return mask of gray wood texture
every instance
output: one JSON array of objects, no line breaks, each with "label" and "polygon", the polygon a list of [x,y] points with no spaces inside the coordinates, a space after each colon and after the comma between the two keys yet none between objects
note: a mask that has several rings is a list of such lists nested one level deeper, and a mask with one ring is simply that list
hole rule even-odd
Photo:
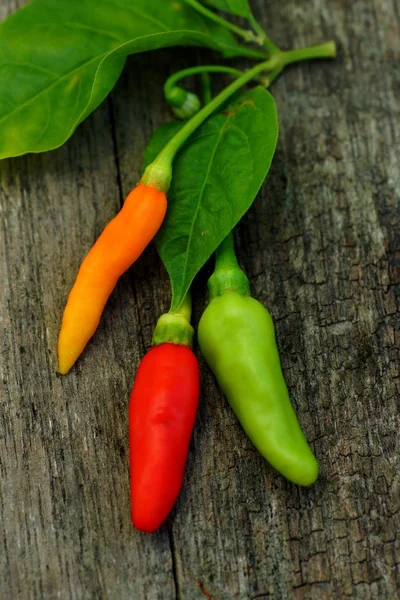
[{"label": "gray wood texture", "polygon": [[[156,125],[171,117],[162,100],[161,86],[167,74],[199,60],[213,60],[207,52],[172,50],[131,58],[114,92],[59,151],[0,162],[0,599],[226,600],[237,599],[394,599],[400,592],[400,490],[399,486],[400,198],[400,30],[398,0],[301,0],[254,2],[256,12],[277,44],[303,46],[335,38],[340,49],[337,61],[298,65],[287,71],[273,86],[280,119],[280,139],[270,174],[250,212],[243,219],[236,236],[240,259],[250,278],[254,295],[268,306],[274,318],[285,376],[302,426],[319,459],[321,476],[312,489],[301,489],[286,482],[263,461],[246,438],[201,357],[202,395],[182,492],[169,522],[152,536],[135,532],[130,524],[127,446],[127,404],[135,370],[149,344],[157,317],[169,307],[169,282],[152,246],[117,285],[94,338],[68,377],[56,373],[56,342],[64,302],[83,256],[139,177],[143,149]],[[195,284],[194,321],[198,322],[204,303],[208,266]],[[17,8],[15,0],[0,0],[0,19]]]}]

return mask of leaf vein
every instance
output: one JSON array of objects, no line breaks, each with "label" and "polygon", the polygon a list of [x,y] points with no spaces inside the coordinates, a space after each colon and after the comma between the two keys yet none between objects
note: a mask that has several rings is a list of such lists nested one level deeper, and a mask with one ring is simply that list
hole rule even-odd
[{"label": "leaf vein", "polygon": [[[228,124],[229,120],[227,120],[224,124],[220,131],[216,140],[215,145],[212,152],[204,181],[199,194],[199,199],[191,226],[188,238],[188,247],[190,247],[191,240],[193,235],[194,227],[200,207],[202,198],[204,194],[205,187],[211,168],[217,149],[221,141],[222,135]],[[186,273],[189,253],[186,252],[184,265],[183,270],[183,282],[185,279]]]},{"label": "leaf vein", "polygon": [[8,65],[13,66],[24,66],[38,70],[56,77],[59,75],[56,72],[41,66],[26,62],[22,61],[7,60],[1,64],[1,68]]}]

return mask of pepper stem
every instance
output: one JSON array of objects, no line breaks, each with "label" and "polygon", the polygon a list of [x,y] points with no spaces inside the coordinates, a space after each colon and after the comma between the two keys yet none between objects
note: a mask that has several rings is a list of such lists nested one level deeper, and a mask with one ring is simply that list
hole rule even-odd
[{"label": "pepper stem", "polygon": [[153,334],[152,345],[159,345],[165,343],[171,343],[179,345],[185,345],[191,347],[193,339],[194,331],[190,323],[191,317],[191,295],[189,290],[180,306],[176,311],[163,314],[158,321]]},{"label": "pepper stem", "polygon": [[237,259],[234,247],[234,239],[233,234],[231,231],[227,236],[222,242],[217,249],[215,254],[216,254],[215,270],[240,268]]},{"label": "pepper stem", "polygon": [[248,278],[240,267],[238,263],[234,247],[234,241],[233,234],[231,231],[217,249],[215,253],[216,257],[215,268],[214,272],[208,281],[208,287],[210,296],[210,300],[227,292],[236,292],[244,296],[250,296],[250,288]]},{"label": "pepper stem", "polygon": [[179,315],[183,317],[190,323],[191,318],[192,304],[191,293],[189,289],[183,301],[176,311],[168,313],[171,314]]}]

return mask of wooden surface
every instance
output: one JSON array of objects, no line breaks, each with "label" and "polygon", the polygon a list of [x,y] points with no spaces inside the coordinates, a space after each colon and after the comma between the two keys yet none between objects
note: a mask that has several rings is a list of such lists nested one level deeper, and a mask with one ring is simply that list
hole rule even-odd
[{"label": "wooden surface", "polygon": [[[211,57],[205,52],[174,50],[131,58],[114,92],[61,149],[47,154],[5,161],[0,164],[0,344],[0,599],[150,599],[208,600],[395,598],[400,590],[399,388],[400,296],[399,140],[400,130],[399,6],[396,0],[315,0],[255,1],[256,12],[281,47],[315,44],[334,37],[340,47],[337,61],[294,66],[272,87],[280,115],[280,139],[270,175],[254,205],[236,232],[240,259],[251,280],[253,294],[268,306],[275,320],[284,371],[299,419],[320,461],[321,478],[312,489],[300,489],[286,482],[261,459],[245,436],[201,358],[202,396],[182,493],[169,522],[154,536],[138,534],[130,525],[127,448],[127,402],[137,363],[149,346],[156,319],[168,306],[170,284],[153,248],[122,278],[109,302],[97,334],[72,372],[64,378],[56,374],[56,342],[63,306],[80,261],[139,176],[142,152],[153,129],[170,116],[162,100],[161,86],[168,72]],[[195,323],[204,308],[206,268],[195,289]],[[0,19],[17,7],[15,0],[0,0]]]}]

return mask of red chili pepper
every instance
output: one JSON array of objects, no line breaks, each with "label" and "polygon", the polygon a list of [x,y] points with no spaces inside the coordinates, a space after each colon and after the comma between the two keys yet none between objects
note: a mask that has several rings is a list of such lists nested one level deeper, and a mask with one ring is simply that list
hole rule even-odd
[{"label": "red chili pepper", "polygon": [[168,342],[151,348],[140,363],[131,395],[129,409],[132,522],[137,529],[149,533],[155,531],[164,521],[173,507],[181,489],[190,440],[195,421],[200,388],[198,363],[195,355],[188,346]]}]

